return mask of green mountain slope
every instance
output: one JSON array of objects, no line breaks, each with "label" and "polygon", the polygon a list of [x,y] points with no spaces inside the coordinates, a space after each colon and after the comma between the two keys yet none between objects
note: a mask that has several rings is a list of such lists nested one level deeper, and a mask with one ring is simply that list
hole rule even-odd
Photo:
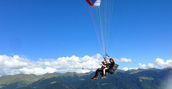
[{"label": "green mountain slope", "polygon": [[115,74],[111,75],[109,74],[107,78],[103,79],[96,80],[92,80],[91,78],[94,74],[95,73],[87,74],[68,73],[62,74],[58,73],[48,74],[38,76],[34,75],[20,75],[8,76],[0,77],[0,89],[161,89],[161,84],[164,80],[170,73],[172,70],[172,69],[151,69],[145,70],[139,69],[141,70],[136,70],[124,71],[118,70]]}]

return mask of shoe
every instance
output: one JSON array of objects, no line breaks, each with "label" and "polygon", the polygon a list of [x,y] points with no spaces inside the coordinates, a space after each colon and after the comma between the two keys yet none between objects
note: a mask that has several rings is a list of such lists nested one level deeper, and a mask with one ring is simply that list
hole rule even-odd
[{"label": "shoe", "polygon": [[91,79],[97,80],[99,78],[96,76]]},{"label": "shoe", "polygon": [[107,77],[105,76],[104,74],[101,78],[102,79]]}]

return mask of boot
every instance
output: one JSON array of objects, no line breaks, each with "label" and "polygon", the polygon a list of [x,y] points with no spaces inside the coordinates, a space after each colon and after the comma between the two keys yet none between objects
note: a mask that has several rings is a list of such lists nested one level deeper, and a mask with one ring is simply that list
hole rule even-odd
[{"label": "boot", "polygon": [[98,76],[95,76],[91,79],[97,80],[98,78]]},{"label": "boot", "polygon": [[104,74],[101,78],[102,79],[107,77],[105,76]]}]

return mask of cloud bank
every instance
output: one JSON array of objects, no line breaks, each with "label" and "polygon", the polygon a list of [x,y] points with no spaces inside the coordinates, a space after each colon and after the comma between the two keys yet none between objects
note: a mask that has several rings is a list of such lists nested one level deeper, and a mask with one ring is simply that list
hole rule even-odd
[{"label": "cloud bank", "polygon": [[123,70],[128,71],[126,70],[135,69],[142,69],[155,68],[172,68],[172,60],[170,59],[169,59],[165,61],[164,59],[160,58],[156,58],[155,62],[154,63],[150,63],[146,64],[139,63],[137,67],[132,68],[124,67]]},{"label": "cloud bank", "polygon": [[99,54],[98,54],[94,56],[85,56],[80,58],[76,56],[66,57],[62,57],[55,59],[40,59],[37,61],[32,61],[29,59],[21,57],[17,55],[14,56],[0,55],[0,75],[6,75],[23,74],[34,74],[39,75],[47,73],[62,72],[60,73],[67,72],[71,72],[84,73],[89,72],[100,66],[99,63],[101,63],[102,59],[101,55]]},{"label": "cloud bank", "polygon": [[[36,61],[34,61],[30,59],[16,55],[12,56],[2,55],[0,55],[0,76],[5,75],[25,74],[33,74],[40,75],[48,73],[60,72],[61,73],[70,72],[85,73],[93,71],[100,67],[100,63],[101,63],[103,59],[101,55],[99,54],[98,54],[94,56],[86,56],[80,57],[76,56],[66,57],[60,57],[56,59],[40,59]],[[159,68],[159,67],[163,68],[168,67],[172,67],[172,60],[168,60],[164,61],[163,59],[159,58],[158,57],[154,63],[145,64],[139,63],[137,67],[133,68],[124,67],[123,70],[135,69],[139,69],[139,68],[143,69],[152,68]],[[120,59],[115,59],[117,63],[118,62],[132,62],[132,60],[128,58],[122,58]]]},{"label": "cloud bank", "polygon": [[118,62],[123,62],[126,63],[131,62],[133,61],[129,58],[123,58],[119,59],[114,59]]}]

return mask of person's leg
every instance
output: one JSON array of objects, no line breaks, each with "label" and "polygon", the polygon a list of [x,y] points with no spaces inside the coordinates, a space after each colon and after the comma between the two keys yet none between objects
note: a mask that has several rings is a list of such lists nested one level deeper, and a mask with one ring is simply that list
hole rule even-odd
[{"label": "person's leg", "polygon": [[100,69],[99,67],[96,71],[95,76],[98,76],[99,71],[100,73]]},{"label": "person's leg", "polygon": [[105,74],[105,67],[103,70],[103,77]]},{"label": "person's leg", "polygon": [[105,73],[109,73],[109,69],[107,69],[106,68]]},{"label": "person's leg", "polygon": [[94,77],[91,79],[97,80],[98,78],[98,74],[100,69],[98,68],[95,73]]},{"label": "person's leg", "polygon": [[109,68],[105,68],[104,67],[103,72],[104,77],[106,73],[106,70]]},{"label": "person's leg", "polygon": [[98,73],[102,71],[100,70],[102,69],[98,68],[95,73],[95,76],[91,79],[96,79],[94,80],[98,79]]},{"label": "person's leg", "polygon": [[101,71],[104,73],[101,74],[103,74],[101,78],[104,79],[102,78],[106,78],[106,72],[107,68],[105,68]]}]

